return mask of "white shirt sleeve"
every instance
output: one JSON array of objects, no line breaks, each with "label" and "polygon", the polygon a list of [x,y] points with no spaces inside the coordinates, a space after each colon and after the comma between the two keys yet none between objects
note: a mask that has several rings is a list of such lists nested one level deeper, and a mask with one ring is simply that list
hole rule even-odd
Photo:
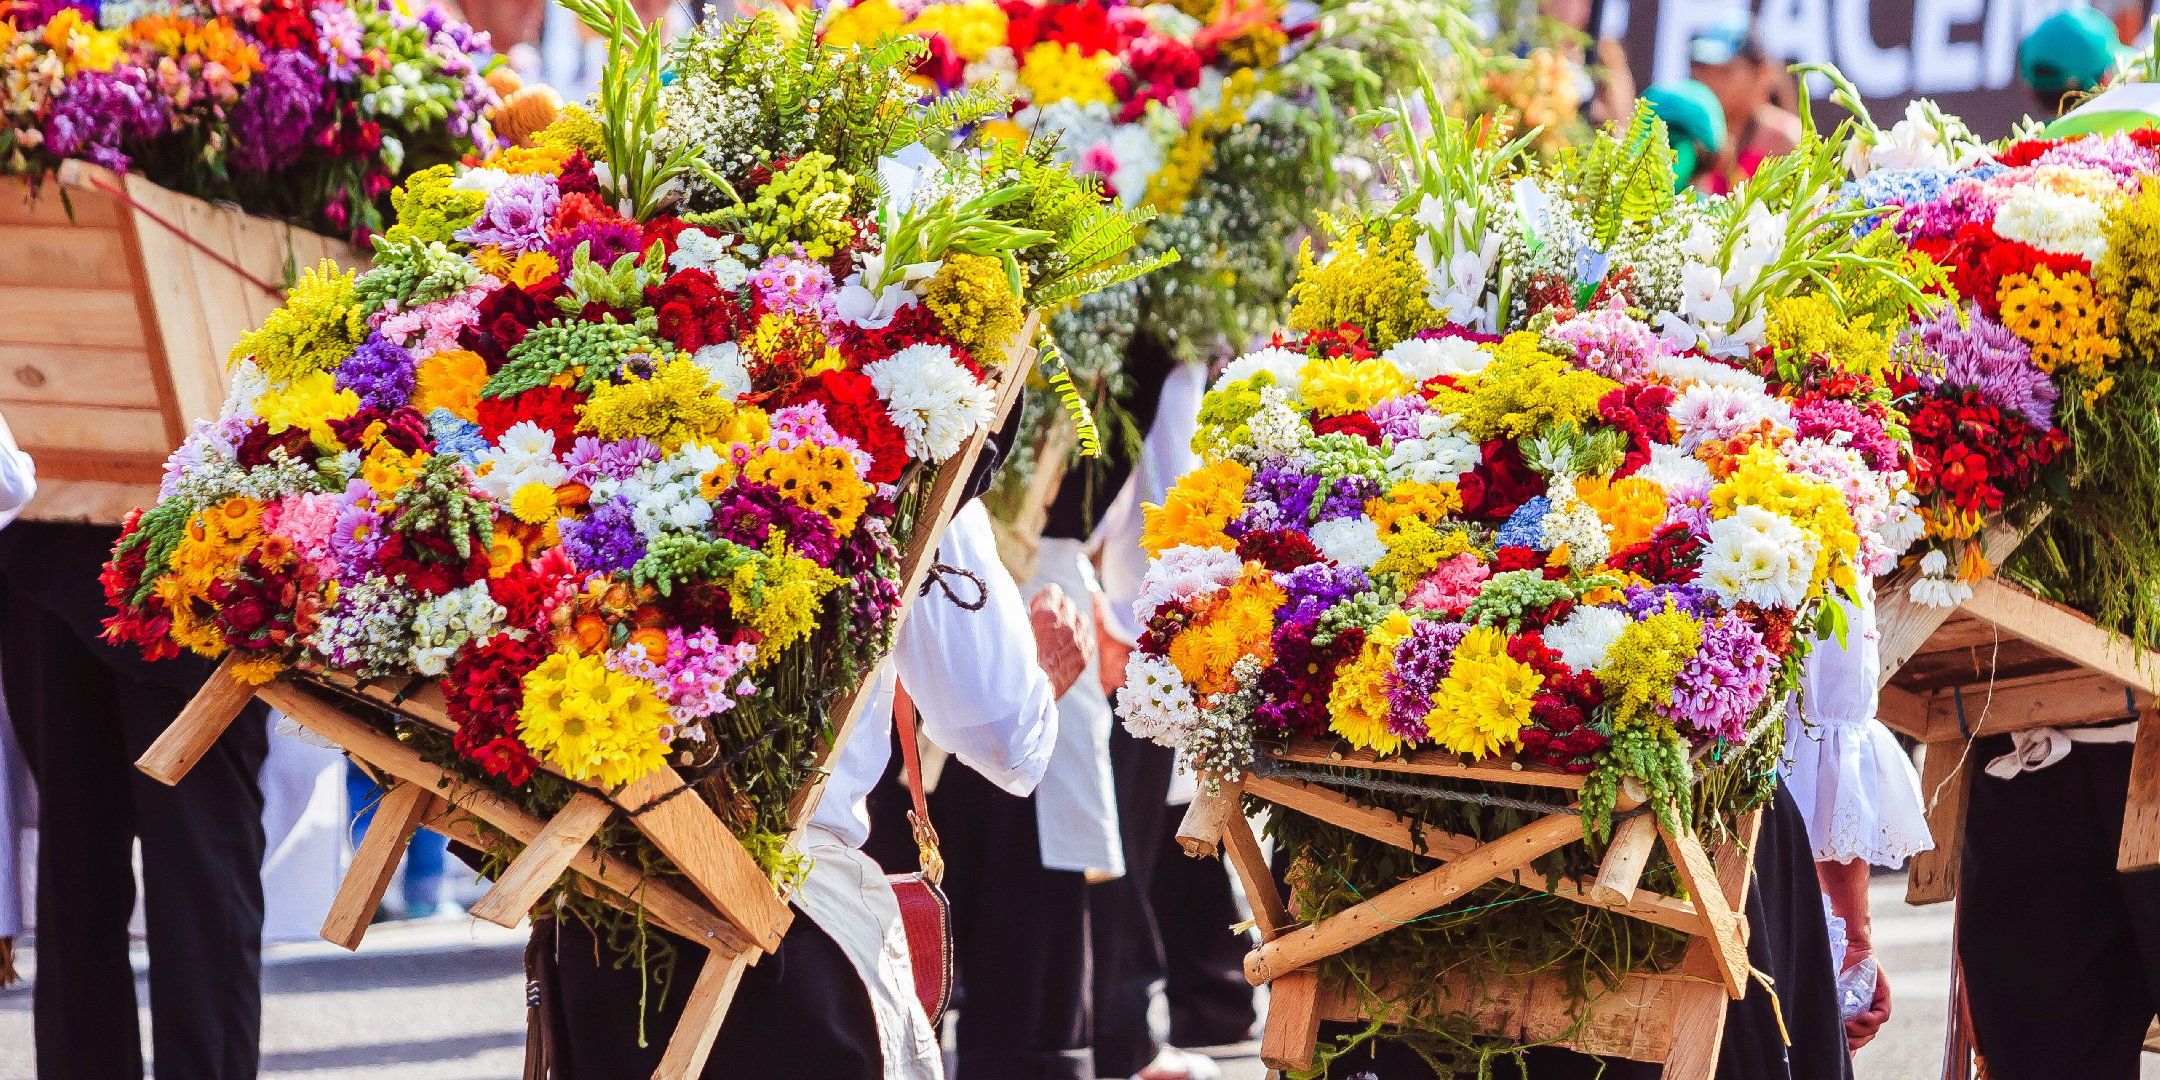
[{"label": "white shirt sleeve", "polygon": [[19,449],[5,425],[0,423],[0,529],[9,524],[32,499],[36,492],[36,484],[34,463],[28,454]]},{"label": "white shirt sleeve", "polygon": [[[983,608],[971,612],[954,603],[937,585],[914,602],[893,653],[899,679],[915,702],[925,737],[1010,793],[1025,796],[1041,781],[1056,741],[1058,714],[1052,686],[1040,668],[1026,605],[1015,582],[998,558],[989,517],[979,501],[971,502],[956,515],[941,543],[938,559],[948,566],[972,572],[983,581]],[[956,576],[951,585],[966,600],[972,584]]]},{"label": "white shirt sleeve", "polygon": [[1127,644],[1136,643],[1143,629],[1133,615],[1133,603],[1138,597],[1147,561],[1141,546],[1144,504],[1160,505],[1178,479],[1202,464],[1191,447],[1206,386],[1205,365],[1186,363],[1173,370],[1164,381],[1155,417],[1146,435],[1140,459],[1118,497],[1099,524],[1089,546],[1100,551],[1100,576],[1107,608],[1104,629]]},{"label": "white shirt sleeve", "polygon": [[1785,783],[1805,818],[1815,861],[1865,860],[1877,866],[1895,866],[1914,853],[1932,848],[1919,779],[1908,756],[1876,717],[1880,637],[1870,590],[1858,608],[1847,607],[1849,627],[1843,647],[1833,638],[1817,642],[1802,675],[1801,688],[1788,708],[1783,768]]}]

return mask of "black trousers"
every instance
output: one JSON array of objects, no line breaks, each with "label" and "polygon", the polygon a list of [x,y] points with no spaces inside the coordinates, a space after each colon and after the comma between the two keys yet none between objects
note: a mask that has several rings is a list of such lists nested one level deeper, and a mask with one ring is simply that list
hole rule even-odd
[{"label": "black trousers", "polygon": [[[1754,859],[1756,876],[1746,907],[1751,929],[1747,950],[1751,964],[1774,979],[1776,1001],[1759,984],[1728,1008],[1717,1072],[1718,1080],[1851,1080],[1853,1072],[1838,1011],[1824,913],[1805,825],[1796,805],[1781,785],[1766,812]],[[1543,1049],[1531,1052],[1520,1070],[1508,1063],[1495,1074],[1511,1080],[1653,1080],[1663,1071],[1660,1065],[1614,1059],[1602,1061],[1569,1051]],[[1433,1075],[1416,1056],[1397,1046],[1382,1044],[1370,1055],[1360,1052],[1338,1060],[1328,1075],[1339,1080],[1369,1070],[1380,1080],[1426,1080]],[[1778,1009],[1793,1040],[1788,1048],[1778,1022]],[[2075,1072],[2055,1072],[2050,1077],[2085,1076]],[[1348,1031],[1323,1029],[1323,1038]]]},{"label": "black trousers", "polygon": [[[1976,772],[1970,797],[1959,893],[1959,950],[1978,1048],[1994,1080],[2128,1080],[2139,1075],[2143,1037],[2160,1007],[2160,873],[2117,873],[2116,864],[2132,755],[2130,745],[2077,745],[2060,763],[2007,780]],[[2011,749],[2008,735],[1979,739],[1970,752],[1982,764]]]},{"label": "black trousers", "polygon": [[956,1080],[1092,1080],[1097,1074],[1089,1048],[1091,1032],[1088,909],[1084,874],[1042,867],[1034,799],[1010,796],[957,762],[946,767],[931,800],[948,868],[944,886],[951,900],[959,994]]},{"label": "black trousers", "polygon": [[39,794],[37,925],[39,963],[33,999],[39,1073],[55,1080],[135,1080],[143,1075],[128,928],[136,897],[131,850],[140,839],[148,936],[152,1044],[160,1080],[242,1080],[256,1076],[259,1062],[262,814],[258,775],[268,741],[262,711],[248,709],[179,785],[168,788],[137,772],[132,763],[184,706],[210,669],[192,658],[153,665],[94,639],[103,604],[95,576],[116,530],[23,523],[0,535],[0,655],[9,707]]},{"label": "black trousers", "polygon": [[1161,844],[1168,809],[1166,800],[1174,764],[1174,751],[1129,735],[1121,724],[1114,725],[1109,748],[1126,873],[1123,877],[1087,886],[1093,964],[1094,1048],[1097,1075],[1122,1080],[1145,1068],[1162,1048],[1147,1019],[1150,1003],[1166,977],[1165,943],[1153,906],[1153,885],[1165,857]]},{"label": "black trousers", "polygon": [[[879,1080],[883,1063],[869,993],[844,953],[824,931],[798,912],[777,952],[746,970],[701,1076],[708,1080],[761,1080],[788,1077],[822,1080]],[[679,965],[664,1000],[656,987],[645,997],[644,975],[633,961],[621,963],[582,921],[557,917],[536,925],[535,973],[540,983],[552,1080],[648,1080],[661,1058],[707,950],[687,940],[650,928],[676,947]],[[647,1001],[643,1046],[638,1045],[640,1000]]]}]

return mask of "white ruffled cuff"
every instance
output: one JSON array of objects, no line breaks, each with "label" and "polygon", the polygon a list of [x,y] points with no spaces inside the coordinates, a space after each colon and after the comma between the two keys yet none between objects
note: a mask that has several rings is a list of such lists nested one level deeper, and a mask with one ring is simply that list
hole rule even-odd
[{"label": "white ruffled cuff", "polygon": [[1914,854],[1935,846],[1925,819],[1924,801],[1917,772],[1890,732],[1878,722],[1806,725],[1795,718],[1786,746],[1785,783],[1805,819],[1815,861],[1849,861],[1860,858],[1875,866],[1895,867]]}]

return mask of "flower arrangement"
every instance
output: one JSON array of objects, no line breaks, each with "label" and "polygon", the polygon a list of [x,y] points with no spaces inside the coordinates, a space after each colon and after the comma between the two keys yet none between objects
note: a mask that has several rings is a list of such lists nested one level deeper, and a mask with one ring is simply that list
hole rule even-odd
[{"label": "flower arrangement", "polygon": [[[1488,127],[1441,118],[1427,137],[1400,123],[1402,202],[1342,227],[1330,251],[1304,251],[1287,334],[1229,364],[1205,397],[1195,448],[1205,462],[1148,511],[1143,543],[1153,559],[1135,612],[1146,631],[1129,663],[1119,708],[1131,732],[1172,746],[1200,774],[1229,779],[1268,765],[1257,745],[1317,739],[1387,756],[1418,750],[1582,775],[1585,825],[1598,836],[1622,783],[1639,783],[1661,815],[1716,831],[1766,794],[1786,698],[1817,635],[1842,633],[1840,598],[1892,565],[1919,533],[1902,426],[1883,382],[1893,338],[1922,298],[1903,254],[1859,245],[1849,225],[1868,211],[1829,205],[1841,178],[1839,139],[1814,138],[1728,199],[1694,203],[1672,195],[1670,155],[1656,122],[1640,112],[1629,126],[1542,166],[1521,157],[1528,136],[1499,146]],[[1345,956],[1355,976],[1409,962],[1419,972],[1496,961],[1522,970],[1626,971],[1646,961],[1605,913],[1496,886]],[[1294,814],[1272,815],[1270,829],[1292,858],[1298,919],[1324,918],[1431,864]],[[1518,813],[1378,794],[1377,805],[1482,840],[1525,822]],[[1499,932],[1481,913],[1505,905],[1515,921]]]},{"label": "flower arrangement", "polygon": [[937,469],[991,422],[1029,311],[1120,279],[1137,224],[1034,150],[1012,143],[977,152],[929,152],[947,139],[905,82],[919,47],[836,49],[786,35],[770,14],[701,29],[663,48],[623,1],[570,0],[588,26],[613,36],[598,116],[573,105],[528,148],[502,149],[477,167],[421,169],[391,196],[397,215],[362,274],[321,267],[301,278],[285,305],[232,349],[230,399],[170,460],[159,504],[130,518],[106,574],[109,639],[157,655],[226,656],[245,682],[298,670],[440,679],[457,733],[431,749],[451,768],[552,812],[568,780],[611,788],[675,765],[709,778],[724,820],[784,879],[786,806],[834,732],[830,706],[882,657],[901,602],[897,566]]},{"label": "flower arrangement", "polygon": [[487,113],[499,100],[488,78],[500,62],[487,39],[433,4],[416,13],[392,0],[278,0],[274,2],[96,3],[85,0],[33,0],[0,9],[0,172],[42,177],[70,158],[144,175],[161,185],[339,235],[364,238],[382,228],[387,195],[403,175],[494,149]]},{"label": "flower arrangement", "polygon": [[2160,567],[2160,544],[2144,514],[2160,490],[2160,478],[2142,466],[2160,393],[2149,264],[2160,219],[2160,191],[2148,192],[2146,180],[2160,170],[2160,130],[2054,139],[2031,133],[1990,149],[1928,104],[1916,102],[1889,131],[1873,131],[1847,195],[1876,213],[1859,226],[1940,264],[1945,278],[1938,290],[1955,301],[1905,331],[1892,388],[1911,423],[1917,492],[1928,541],[1917,553],[1911,599],[1931,606],[1956,606],[1994,568],[1980,550],[1981,533],[1997,521],[2029,525],[2042,511],[2049,515],[2015,564],[2020,575],[2151,640],[2156,628],[2144,612]]}]

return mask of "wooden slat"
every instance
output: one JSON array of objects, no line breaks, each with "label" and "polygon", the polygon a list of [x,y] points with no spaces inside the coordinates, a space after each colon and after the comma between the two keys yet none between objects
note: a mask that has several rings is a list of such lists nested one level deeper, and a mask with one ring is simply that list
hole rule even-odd
[{"label": "wooden slat", "polygon": [[[1952,614],[1953,609],[1929,607],[1910,600],[1909,585],[1919,576],[1916,562],[1876,584],[1876,615],[1880,634],[1879,653],[1881,659],[1880,684],[1888,683],[1912,656],[1919,652],[1933,634]],[[1998,565],[2008,558],[2023,540],[2024,530],[1999,522],[1988,527],[1981,536],[1981,553],[1992,564]]]},{"label": "wooden slat", "polygon": [[143,349],[147,340],[132,291],[124,288],[85,288],[44,285],[0,284],[0,309],[9,313],[6,319],[0,319],[0,343],[82,348]]},{"label": "wooden slat", "polygon": [[[424,759],[417,750],[346,712],[344,704],[329,697],[328,692],[280,679],[261,688],[259,696],[298,723],[392,777],[433,788],[455,809],[485,821],[494,831],[520,844],[530,843],[541,834],[546,825],[511,801],[481,786],[449,777],[440,767]],[[589,844],[579,852],[570,865],[586,880],[616,897],[642,905],[649,918],[663,928],[712,948],[735,952],[751,950],[751,942],[735,925],[668,879],[650,876],[624,860]]]},{"label": "wooden slat", "polygon": [[22,512],[22,520],[70,523],[119,524],[131,509],[149,506],[157,500],[158,488],[154,485],[137,485],[47,478],[41,474],[35,498]]},{"label": "wooden slat", "polygon": [[1413,878],[1323,920],[1262,943],[1245,960],[1246,979],[1256,985],[1337,954],[1443,906],[1504,872],[1527,866],[1535,859],[1583,836],[1583,820],[1572,812],[1545,816],[1436,869]]},{"label": "wooden slat", "polygon": [[1220,850],[1224,828],[1231,817],[1240,814],[1238,790],[1235,784],[1223,783],[1211,792],[1204,785],[1182,815],[1176,839],[1185,854],[1194,858],[1213,857]]},{"label": "wooden slat", "polygon": [[2110,676],[2145,692],[2160,694],[2160,653],[2136,649],[2124,637],[2096,626],[2089,618],[2069,608],[2057,605],[1994,578],[1978,583],[1973,596],[1964,603],[1962,610],[2087,669]]},{"label": "wooden slat", "polygon": [[58,227],[77,225],[92,228],[112,228],[120,221],[118,206],[109,196],[84,188],[68,188],[63,199],[64,182],[48,180],[38,186],[23,178],[0,178],[0,226],[20,225]]},{"label": "wooden slat", "polygon": [[[1437,995],[1437,1010],[1466,1018],[1477,1030],[1525,1045],[1554,1044],[1595,1055],[1641,1061],[1663,1061],[1671,1047],[1679,995],[1690,986],[1708,992],[1709,1004],[1721,1014],[1726,999],[1719,984],[1667,974],[1628,973],[1611,986],[1593,987],[1587,997],[1571,988],[1564,977],[1547,973],[1489,975],[1448,972],[1434,980],[1420,976],[1414,997]],[[1322,982],[1320,1010],[1323,1021],[1363,1024],[1377,1018],[1398,1024],[1407,1018],[1399,1005],[1385,1007],[1380,1018],[1368,1013],[1363,995],[1355,987],[1331,978]],[[1395,999],[1405,977],[1377,978],[1374,986],[1382,999]]]},{"label": "wooden slat", "polygon": [[1922,749],[1921,790],[1934,847],[1914,855],[1909,864],[1907,902],[1918,906],[1953,899],[1957,893],[1967,802],[1976,764],[1972,747],[1961,741],[1929,743]]},{"label": "wooden slat", "polygon": [[136,762],[137,768],[165,785],[176,785],[196,765],[255,695],[255,689],[239,681],[231,674],[235,661],[229,657],[215,668],[191,700]]},{"label": "wooden slat", "polygon": [[1417,751],[1397,756],[1380,756],[1368,750],[1351,750],[1301,743],[1269,752],[1276,760],[1293,763],[1356,768],[1483,781],[1524,784],[1572,790],[1581,789],[1585,776],[1537,767],[1526,767],[1507,760],[1483,760],[1467,763],[1458,755],[1440,751]]},{"label": "wooden slat", "polygon": [[[17,344],[0,344],[0,412],[10,409],[17,403],[120,406],[154,410],[161,406],[148,377],[149,354],[141,349],[79,349]],[[6,259],[4,233],[0,233],[0,260]]]},{"label": "wooden slat", "polygon": [[322,938],[347,950],[358,949],[414,835],[426,820],[441,813],[447,806],[433,791],[414,783],[402,782],[393,784],[377,805],[373,818],[336,893],[321,930]]},{"label": "wooden slat", "polygon": [[736,923],[765,951],[776,950],[792,918],[788,905],[777,895],[771,880],[714,813],[694,792],[673,796],[684,784],[671,770],[660,770],[609,796],[616,805],[631,813],[632,821],[718,909]]},{"label": "wooden slat", "polygon": [[703,1074],[706,1062],[730,1004],[751,961],[749,956],[730,956],[715,952],[705,957],[660,1064],[653,1075],[655,1080],[693,1080]]},{"label": "wooden slat", "polygon": [[1320,1022],[1320,979],[1314,970],[1307,968],[1286,972],[1270,983],[1267,1013],[1262,1033],[1260,1056],[1264,1065],[1271,1069],[1298,1070],[1311,1068],[1315,1062]]},{"label": "wooden slat", "polygon": [[2124,821],[2118,856],[2118,870],[2125,873],[2160,868],[2160,715],[2148,710],[2139,718],[2127,794]]},{"label": "wooden slat", "polygon": [[1712,1080],[1716,1073],[1724,1030],[1725,1014],[1729,1007],[1726,995],[1717,984],[1691,981],[1675,984],[1670,1013],[1670,1040],[1660,1080]]},{"label": "wooden slat", "polygon": [[1714,865],[1692,831],[1672,829],[1658,819],[1658,830],[1701,917],[1700,931],[1711,945],[1709,956],[1716,966],[1729,996],[1737,1000],[1746,993],[1750,967],[1746,954],[1745,933],[1741,919],[1728,899],[1727,891]]},{"label": "wooden slat", "polygon": [[1621,821],[1614,827],[1612,838],[1591,890],[1593,896],[1613,906],[1624,906],[1632,901],[1657,840],[1657,832],[1653,812],[1642,812]]},{"label": "wooden slat", "polygon": [[155,409],[82,406],[10,402],[5,405],[5,414],[18,443],[36,458],[42,458],[41,449],[69,451],[163,456],[175,447],[167,438],[161,412]]},{"label": "wooden slat", "polygon": [[1929,722],[1921,742],[1959,741],[1982,735],[2010,733],[2040,727],[2065,727],[2118,722],[2136,717],[2138,711],[2152,707],[2156,699],[2151,694],[2131,689],[2112,677],[2080,670],[2065,674],[1964,688],[1961,694],[1943,690],[1929,696]]},{"label": "wooden slat", "polygon": [[1235,814],[1224,824],[1223,841],[1226,857],[1237,875],[1250,903],[1258,934],[1263,942],[1272,941],[1288,931],[1293,922],[1287,906],[1254,833],[1250,822],[1240,814]]},{"label": "wooden slat", "polygon": [[566,872],[575,856],[590,842],[614,809],[606,800],[582,791],[548,821],[542,831],[508,865],[483,897],[470,908],[472,916],[506,927],[515,927],[556,881]]},{"label": "wooden slat", "polygon": [[0,224],[0,285],[34,286],[57,289],[95,289],[126,290],[131,288],[132,274],[122,238],[117,228],[59,224],[45,225]]}]

